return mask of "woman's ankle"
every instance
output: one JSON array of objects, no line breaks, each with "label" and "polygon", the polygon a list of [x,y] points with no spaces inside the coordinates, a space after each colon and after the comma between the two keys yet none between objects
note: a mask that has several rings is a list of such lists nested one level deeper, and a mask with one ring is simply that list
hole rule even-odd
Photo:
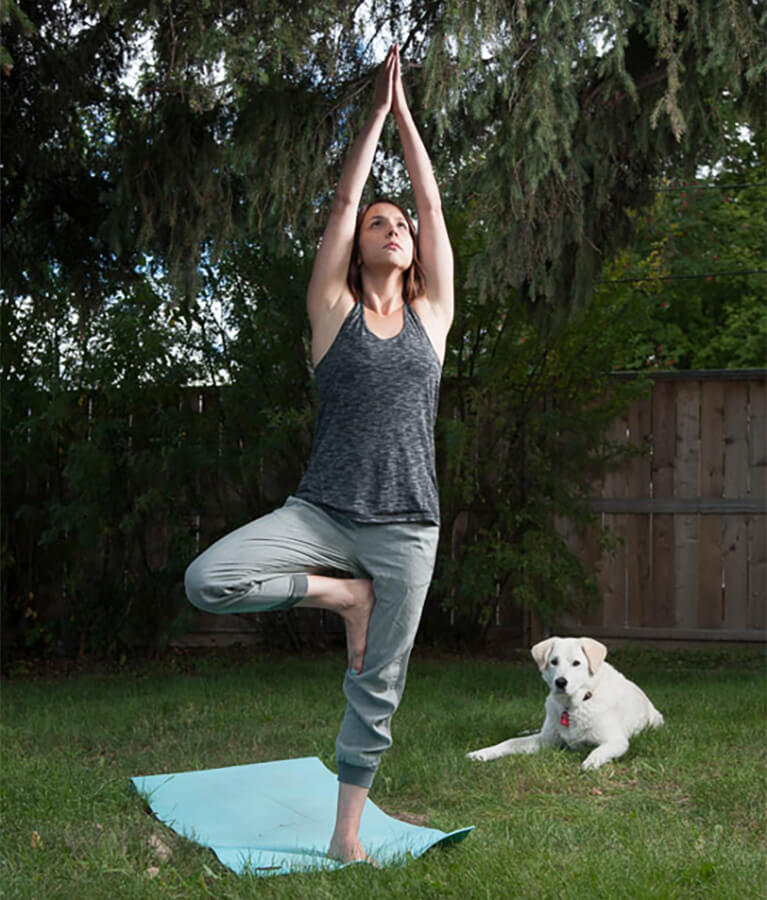
[{"label": "woman's ankle", "polygon": [[369,598],[372,593],[372,581],[368,579],[333,578],[329,576],[309,575],[307,579],[307,586],[306,595],[295,605],[310,608],[320,608],[336,612],[343,615],[353,609],[359,604],[369,602]]}]

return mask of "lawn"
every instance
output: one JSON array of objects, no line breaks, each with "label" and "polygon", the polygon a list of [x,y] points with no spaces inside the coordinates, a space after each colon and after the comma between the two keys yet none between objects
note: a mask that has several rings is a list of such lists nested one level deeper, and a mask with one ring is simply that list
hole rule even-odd
[{"label": "lawn", "polygon": [[461,845],[433,851],[406,866],[377,871],[364,865],[312,876],[239,877],[222,867],[210,851],[185,840],[153,819],[129,782],[130,776],[316,755],[334,769],[333,742],[343,708],[340,686],[342,655],[274,656],[242,651],[202,655],[174,654],[162,661],[75,670],[66,675],[29,673],[5,679],[2,686],[2,844],[0,894],[9,900],[156,898],[460,898],[753,898],[765,896],[765,783],[767,700],[762,650],[659,652],[628,649],[612,653],[609,660],[642,686],[666,718],[665,728],[635,738],[627,756],[594,773],[580,773],[581,753],[550,751],[483,764],[467,761],[464,753],[540,725],[545,688],[531,660],[503,661],[415,653],[403,704],[394,721],[394,747],[386,756],[370,797],[388,813],[447,831],[471,824],[477,827]]}]

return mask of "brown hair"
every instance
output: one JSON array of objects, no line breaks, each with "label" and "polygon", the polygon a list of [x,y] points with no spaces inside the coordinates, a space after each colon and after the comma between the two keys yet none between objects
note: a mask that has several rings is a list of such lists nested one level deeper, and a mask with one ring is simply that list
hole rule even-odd
[{"label": "brown hair", "polygon": [[420,261],[418,253],[418,235],[414,224],[408,213],[397,203],[387,198],[379,197],[362,207],[358,215],[355,228],[351,258],[347,275],[347,284],[356,302],[362,302],[362,281],[360,265],[358,261],[360,256],[359,239],[361,229],[365,216],[372,206],[381,203],[385,203],[396,207],[402,214],[408,226],[413,243],[413,260],[408,269],[404,272],[402,296],[405,303],[409,303],[423,295],[426,288],[426,279]]}]

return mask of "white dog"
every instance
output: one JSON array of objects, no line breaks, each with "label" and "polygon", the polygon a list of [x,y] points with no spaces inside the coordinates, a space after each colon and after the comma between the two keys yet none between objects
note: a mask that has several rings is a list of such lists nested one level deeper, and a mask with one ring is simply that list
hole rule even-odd
[{"label": "white dog", "polygon": [[469,759],[488,761],[510,754],[533,753],[544,747],[568,747],[574,749],[584,745],[597,745],[582,763],[582,770],[596,769],[608,761],[620,757],[627,751],[631,737],[647,727],[660,727],[664,719],[640,688],[622,675],[605,660],[608,648],[591,638],[566,638],[552,637],[533,646],[531,653],[550,689],[545,705],[545,719],[540,733],[512,739],[469,753]]}]

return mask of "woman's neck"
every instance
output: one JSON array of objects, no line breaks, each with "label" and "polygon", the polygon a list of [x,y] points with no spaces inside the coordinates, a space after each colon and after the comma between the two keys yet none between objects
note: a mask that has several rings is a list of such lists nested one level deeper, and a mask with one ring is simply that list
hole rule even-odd
[{"label": "woman's neck", "polygon": [[403,306],[403,282],[401,270],[388,273],[362,271],[362,299],[365,307],[380,315],[385,316],[394,313]]}]

